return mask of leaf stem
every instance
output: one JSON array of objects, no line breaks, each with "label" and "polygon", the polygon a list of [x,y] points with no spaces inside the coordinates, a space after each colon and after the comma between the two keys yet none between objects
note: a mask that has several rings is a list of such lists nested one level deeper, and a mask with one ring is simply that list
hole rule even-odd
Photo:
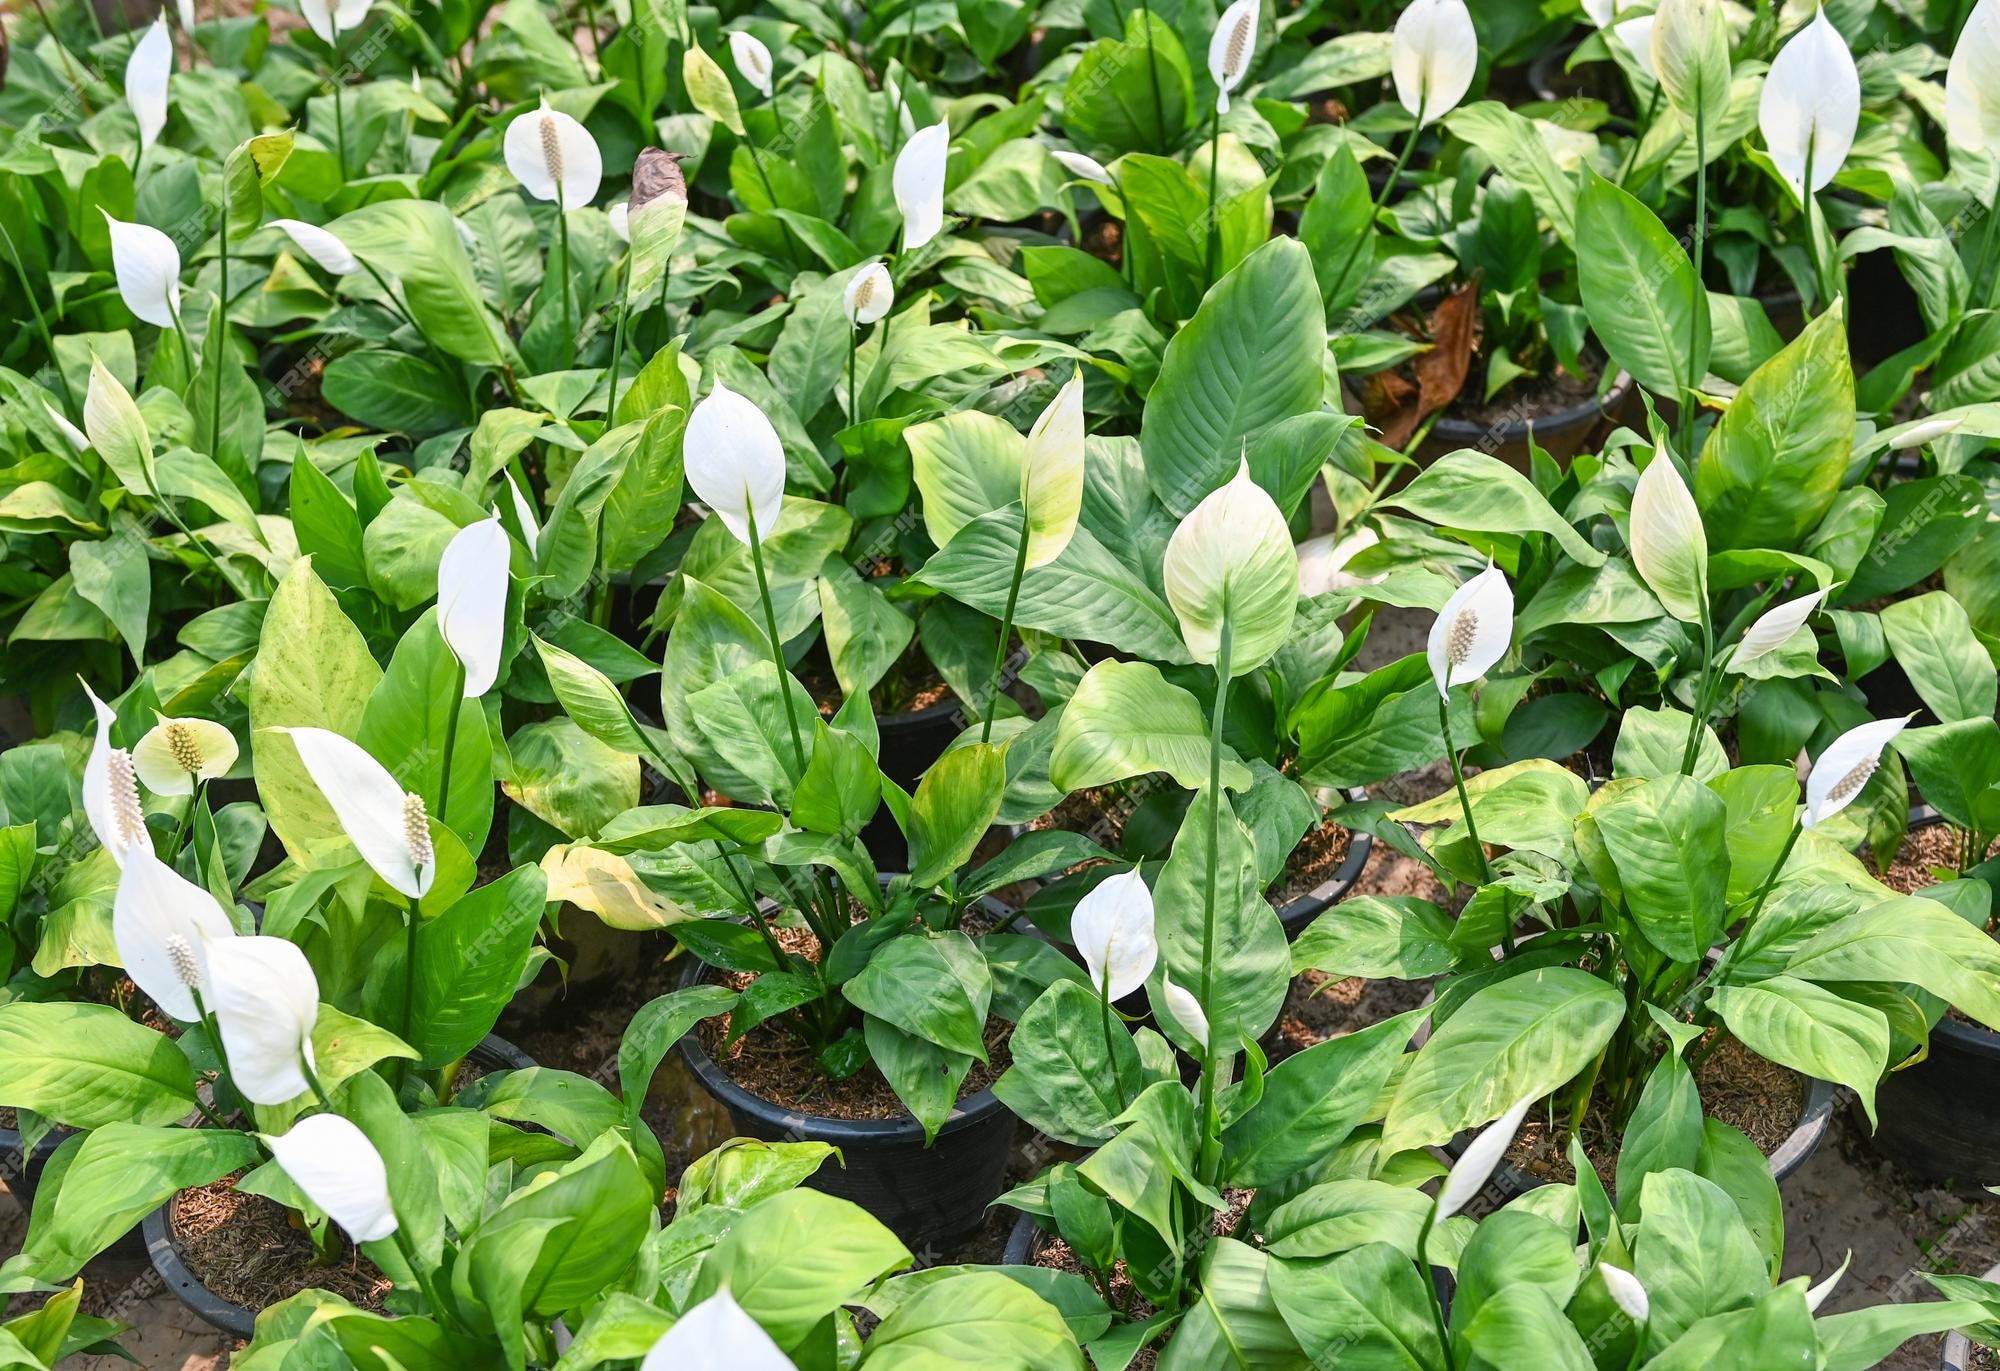
[{"label": "leaf stem", "polygon": [[570,365],[574,365],[576,354],[576,328],[569,235],[567,220],[567,211],[560,183],[557,192],[559,235],[562,260],[562,293],[567,344],[566,353]]},{"label": "leaf stem", "polygon": [[777,686],[785,707],[785,714],[798,773],[802,777],[807,767],[801,734],[789,685],[788,676],[764,563],[763,553],[754,510],[745,508],[748,541],[777,676]]},{"label": "leaf stem", "polygon": [[1388,177],[1372,203],[1370,215],[1359,233],[1331,287],[1324,293],[1328,302],[1339,301],[1340,292],[1357,260],[1362,246],[1368,242],[1380,214],[1398,182],[1411,157],[1424,125],[1424,105],[1420,99],[1415,123]]},{"label": "leaf stem", "polygon": [[616,425],[618,391],[621,378],[624,342],[630,305],[629,294],[633,249],[628,248],[621,271],[612,349],[609,396],[605,419],[606,430]]},{"label": "leaf stem", "polygon": [[992,675],[992,687],[983,713],[980,742],[985,744],[990,738],[991,727],[1003,689],[1002,681],[1020,588],[1025,572],[1032,531],[1032,521],[1024,498],[1023,505],[1023,525],[1012,570],[1009,592],[1001,622]]},{"label": "leaf stem", "polygon": [[1216,1046],[1221,1036],[1216,1030],[1213,1017],[1217,887],[1221,809],[1226,802],[1221,789],[1221,767],[1228,692],[1233,673],[1233,632],[1225,585],[1215,665],[1217,682],[1210,724],[1207,794],[1209,799],[1206,870],[1204,876],[1201,988],[1201,1009],[1212,1018],[1203,1054],[1200,1111],[1202,1134],[1199,1175],[1204,1184],[1212,1186],[1219,1170],[1221,1151],[1216,1099],[1221,1062]]}]

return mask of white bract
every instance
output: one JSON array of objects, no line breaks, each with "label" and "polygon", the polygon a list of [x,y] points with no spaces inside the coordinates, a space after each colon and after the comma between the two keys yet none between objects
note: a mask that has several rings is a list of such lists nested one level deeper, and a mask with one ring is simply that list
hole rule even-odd
[{"label": "white bract", "polygon": [[1814,764],[1807,781],[1805,813],[1801,821],[1806,829],[1813,829],[1852,803],[1878,768],[1883,751],[1908,724],[1908,718],[1866,722],[1842,734],[1829,745]]},{"label": "white bract", "polygon": [[358,259],[339,237],[327,229],[299,220],[284,218],[270,221],[272,226],[283,230],[295,245],[322,269],[336,276],[343,276],[360,270]]},{"label": "white bract", "polygon": [[1173,981],[1170,974],[1163,971],[1161,984],[1163,1007],[1168,1017],[1205,1051],[1209,1046],[1210,1025],[1200,1003],[1193,993]]},{"label": "white bract", "polygon": [[1956,40],[1946,77],[1946,125],[1951,144],[1975,152],[2000,147],[2000,0],[1978,0]]},{"label": "white bract", "polygon": [[300,10],[308,25],[321,40],[330,45],[336,42],[340,34],[358,27],[365,19],[370,7],[370,0],[300,0]]},{"label": "white bract", "polygon": [[1392,39],[1392,74],[1400,103],[1424,127],[1455,109],[1470,87],[1478,66],[1478,37],[1464,0],[1412,0],[1396,21]]},{"label": "white bract", "polygon": [[440,559],[438,575],[438,629],[464,670],[463,699],[475,699],[484,695],[497,680],[505,631],[511,542],[497,515],[463,527],[450,541]]},{"label": "white bract", "polygon": [[749,544],[753,518],[758,542],[769,539],[780,518],[786,469],[782,444],[766,413],[718,379],[709,395],[696,405],[688,419],[683,440],[685,477],[690,487],[741,543]]},{"label": "white bract", "polygon": [[180,876],[145,848],[128,852],[113,901],[112,932],[121,963],[130,979],[170,1017],[184,1023],[198,1020],[201,1011],[194,998],[208,979],[209,951],[236,934],[226,914],[211,893]]},{"label": "white bract", "polygon": [[1630,1272],[1607,1263],[1600,1263],[1598,1270],[1614,1302],[1634,1323],[1643,1324],[1648,1321],[1650,1313],[1650,1301],[1643,1284]]},{"label": "white bract", "polygon": [[843,309],[851,328],[874,324],[886,316],[894,303],[894,285],[887,268],[880,262],[874,262],[853,276],[843,292]]},{"label": "white bract", "polygon": [[[1282,513],[1273,499],[1252,479],[1246,461],[1241,460],[1235,477],[1205,497],[1175,528],[1163,559],[1163,584],[1192,658],[1236,677],[1256,668],[1277,651],[1290,636],[1297,600],[1297,553]],[[1221,662],[1221,630],[1226,619],[1233,629],[1228,662]]]},{"label": "white bract", "polygon": [[1386,577],[1386,572],[1370,577],[1356,576],[1345,571],[1347,564],[1360,553],[1381,543],[1379,534],[1373,528],[1365,528],[1337,539],[1333,533],[1316,537],[1298,545],[1299,575],[1299,592],[1302,597],[1312,598],[1334,590],[1381,583]]},{"label": "white bract", "polygon": [[109,230],[114,272],[121,298],[129,310],[143,321],[162,328],[175,328],[177,323],[180,294],[181,257],[178,248],[166,234],[150,226],[120,221],[102,209]]},{"label": "white bract", "polygon": [[731,53],[739,72],[748,83],[767,99],[774,94],[775,69],[772,55],[766,45],[754,35],[744,30],[734,30],[729,33],[728,40]]},{"label": "white bract", "polygon": [[620,241],[629,245],[631,238],[629,220],[629,201],[620,201],[607,211],[607,220],[613,233]]},{"label": "white bract", "polygon": [[1852,1260],[1853,1253],[1850,1248],[1846,1253],[1841,1264],[1832,1274],[1813,1286],[1806,1292],[1805,1301],[1809,1313],[1816,1313],[1821,1306],[1839,1284],[1848,1270]]},{"label": "white bract", "polygon": [[1225,114],[1230,108],[1230,95],[1244,80],[1255,56],[1260,0],[1234,0],[1223,12],[1211,37],[1207,58],[1209,72],[1218,89],[1216,109]]},{"label": "white bract", "polygon": [[1706,611],[1706,579],[1707,543],[1699,509],[1673,461],[1662,444],[1636,482],[1630,514],[1628,540],[1635,569],[1669,613],[1685,623],[1699,623]]},{"label": "white bract", "polygon": [[133,760],[129,751],[112,746],[111,731],[116,723],[116,714],[85,684],[97,719],[97,730],[83,776],[81,788],[86,817],[98,841],[121,867],[134,848],[150,856],[153,850],[143,814]]},{"label": "white bract", "polygon": [[724,1288],[687,1311],[654,1345],[641,1364],[640,1371],[796,1371],[796,1367],[755,1320],[750,1317]]},{"label": "white bract", "polygon": [[1102,186],[1115,188],[1115,182],[1108,169],[1103,164],[1083,153],[1067,150],[1053,150],[1051,156],[1075,178]]},{"label": "white bract", "polygon": [[378,1150],[358,1126],[338,1114],[318,1113],[300,1120],[284,1135],[261,1135],[276,1162],[313,1204],[322,1210],[358,1244],[391,1237],[399,1228],[389,1195],[386,1165]]},{"label": "white bract", "polygon": [[[1858,71],[1847,45],[1822,8],[1812,21],[1790,38],[1771,63],[1760,98],[1759,123],[1770,158],[1801,200],[1829,185],[1843,165],[1854,142],[1859,120],[1861,95]],[[1805,184],[1809,168],[1812,184]]]},{"label": "white bract", "polygon": [[949,123],[942,121],[913,133],[897,155],[892,175],[892,190],[904,224],[903,250],[912,251],[930,242],[943,227],[943,198],[950,143]]},{"label": "white bract", "polygon": [[531,558],[537,557],[541,529],[533,506],[509,470],[505,475],[514,511]]},{"label": "white bract", "polygon": [[1086,448],[1082,373],[1078,369],[1039,416],[1027,436],[1022,466],[1020,491],[1030,528],[1026,570],[1042,567],[1058,558],[1071,542],[1080,516],[1085,478]]},{"label": "white bract", "polygon": [[194,0],[176,0],[177,15],[184,31],[191,32],[197,21]]},{"label": "white bract", "polygon": [[1513,592],[1505,577],[1490,560],[1488,566],[1453,592],[1438,615],[1427,640],[1427,659],[1440,696],[1447,696],[1452,685],[1464,685],[1483,676],[1504,657],[1511,643],[1514,614]]},{"label": "white bract", "polygon": [[79,452],[86,450],[91,445],[88,436],[69,421],[65,415],[45,400],[42,403],[44,411],[69,443]]},{"label": "white bract", "polygon": [[225,776],[238,758],[239,749],[234,735],[225,726],[207,719],[158,716],[159,721],[140,741],[131,754],[137,776],[149,790],[162,795],[191,795],[195,784]]},{"label": "white bract", "polygon": [[125,95],[137,122],[141,155],[155,142],[167,119],[170,80],[174,57],[172,40],[163,13],[147,29],[129,56],[124,74]]},{"label": "white bract", "polygon": [[1083,958],[1093,989],[1112,1000],[1120,999],[1144,985],[1159,957],[1153,897],[1137,867],[1101,882],[1077,902],[1071,923],[1072,941]]},{"label": "white bract", "polygon": [[1435,1219],[1439,1223],[1457,1213],[1480,1192],[1506,1153],[1534,1100],[1530,1098],[1519,1101],[1497,1120],[1481,1131],[1465,1149],[1450,1169],[1436,1200]]},{"label": "white bract", "polygon": [[1729,663],[1731,669],[1738,670],[1780,648],[1806,623],[1830,592],[1823,589],[1802,598],[1774,607],[1759,617],[1745,633]]},{"label": "white bract", "polygon": [[371,869],[388,885],[411,900],[427,895],[436,868],[425,803],[419,795],[408,793],[376,759],[357,744],[339,734],[318,727],[275,728],[291,738],[311,779],[327,800],[346,835]]},{"label": "white bract", "polygon": [[253,1104],[281,1105],[309,1090],[305,1070],[315,1065],[311,1036],[317,1017],[319,991],[316,977],[301,950],[286,939],[262,935],[227,938],[211,943],[208,949],[209,1006],[216,1017],[232,1083]]},{"label": "white bract", "polygon": [[602,172],[601,153],[592,135],[574,117],[550,107],[545,95],[539,109],[517,116],[508,126],[504,139],[504,157],[509,170],[534,198],[557,203],[565,212],[591,203],[598,193]]}]

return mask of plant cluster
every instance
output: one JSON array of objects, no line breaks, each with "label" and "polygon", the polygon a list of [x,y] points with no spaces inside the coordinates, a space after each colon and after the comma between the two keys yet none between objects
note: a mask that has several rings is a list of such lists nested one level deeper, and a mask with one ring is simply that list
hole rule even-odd
[{"label": "plant cluster", "polygon": [[[37,4],[0,21],[0,629],[0,1145],[32,1217],[0,1267],[0,1366],[114,1350],[123,1326],[87,1313],[80,1272],[134,1231],[202,1288],[186,1218],[203,1205],[246,1245],[261,1213],[291,1237],[280,1290],[201,1293],[246,1371],[832,1371],[1410,1368],[1869,1367],[1913,1336],[2000,1329],[2000,1285],[1940,1275],[1941,1300],[1820,1312],[1839,1279],[1787,1279],[1780,1181],[1841,1102],[1873,1129],[1946,1032],[2000,1047],[2000,230],[2000,0],[1920,6],[1143,0],[281,3]],[[1305,974],[1425,987],[1420,1006],[1282,1055],[1272,1030]],[[536,1062],[499,1036],[592,1022],[614,1047],[594,1072]],[[730,1141],[698,1147],[654,1112],[676,1090],[730,1115]],[[1370,889],[1371,851],[1431,877],[1435,899]],[[1006,1256],[964,1244],[992,1207],[1021,1216]],[[1711,1108],[1733,1086],[1767,1091],[1769,1118]]]}]

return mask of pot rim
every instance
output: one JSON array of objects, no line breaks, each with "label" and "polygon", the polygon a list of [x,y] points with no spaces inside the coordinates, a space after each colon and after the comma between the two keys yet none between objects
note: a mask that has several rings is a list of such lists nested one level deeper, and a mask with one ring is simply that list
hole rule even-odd
[{"label": "pot rim", "polygon": [[[1349,837],[1349,852],[1341,864],[1325,881],[1282,905],[1273,905],[1289,939],[1309,921],[1346,898],[1352,891],[1372,852],[1373,834],[1346,827]],[[1365,802],[1369,797],[1366,788],[1357,786],[1342,791],[1349,802]]]},{"label": "pot rim", "polygon": [[1431,430],[1433,435],[1471,445],[1482,439],[1488,439],[1500,444],[1526,439],[1532,426],[1540,434],[1560,432],[1612,417],[1607,410],[1623,401],[1631,392],[1635,383],[1630,373],[1620,370],[1608,389],[1574,405],[1533,420],[1512,420],[1499,425],[1441,416]]},{"label": "pot rim", "polygon": [[[187,1265],[169,1216],[177,1192],[145,1216],[141,1224],[146,1251],[153,1268],[184,1306],[215,1328],[245,1341],[254,1337],[256,1317],[263,1311],[250,1309],[209,1290]],[[513,1043],[490,1033],[468,1055],[480,1054],[494,1060],[504,1069],[525,1069],[539,1065]]]}]

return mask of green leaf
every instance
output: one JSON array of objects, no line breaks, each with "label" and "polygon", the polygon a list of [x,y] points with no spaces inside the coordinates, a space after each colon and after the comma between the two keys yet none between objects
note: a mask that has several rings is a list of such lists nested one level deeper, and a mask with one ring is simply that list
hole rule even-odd
[{"label": "green leaf", "polygon": [[1784,969],[1787,976],[1816,981],[1877,981],[1915,984],[2000,1032],[2000,949],[1984,932],[1934,900],[1907,896],[1881,902],[1835,921],[1792,953]]},{"label": "green leaf", "polygon": [[250,734],[259,797],[271,826],[292,859],[310,870],[323,864],[321,853],[334,848],[334,861],[345,863],[351,850],[333,811],[302,765],[290,739],[271,730],[283,727],[322,727],[352,738],[358,734],[368,702],[382,676],[364,640],[314,571],[310,557],[300,557],[281,581],[265,613],[248,691]]},{"label": "green leaf", "polygon": [[[1210,1026],[1211,1041],[1221,1044],[1258,1039],[1276,1019],[1286,992],[1289,957],[1282,928],[1257,876],[1253,839],[1224,797],[1220,804],[1204,788],[1191,802],[1155,889],[1156,935],[1160,944],[1159,966],[1151,983],[1157,996],[1158,975],[1171,971],[1176,983],[1196,995]],[[1205,913],[1213,867],[1213,912]]]},{"label": "green leaf", "polygon": [[488,312],[472,263],[451,210],[440,202],[417,199],[379,200],[343,215],[327,226],[358,258],[400,282],[410,313],[426,339],[462,361],[497,366],[513,360],[513,348]]},{"label": "green leaf", "polygon": [[1534,530],[1552,535],[1570,559],[1589,567],[1601,566],[1606,558],[1563,519],[1528,479],[1503,462],[1487,454],[1469,449],[1450,453],[1430,463],[1405,488],[1386,501],[1433,523],[1456,529],[1519,534]]},{"label": "green leaf", "polygon": [[69,562],[76,593],[97,607],[116,628],[137,666],[144,667],[151,602],[150,560],[142,540],[120,534],[100,541],[79,541],[69,544]]},{"label": "green leaf", "polygon": [[903,433],[912,455],[912,473],[922,497],[922,510],[928,534],[940,549],[947,547],[965,525],[1019,500],[1025,440],[1001,418],[974,410],[962,410],[930,422],[911,426]]},{"label": "green leaf", "polygon": [[1141,151],[1164,152],[1176,146],[1187,128],[1194,101],[1191,70],[1182,44],[1171,28],[1149,14],[1132,13],[1125,21],[1125,39],[1103,38],[1085,47],[1063,91],[1065,129],[1086,146],[1116,154]]},{"label": "green leaf", "polygon": [[1936,591],[1883,606],[1878,619],[1892,651],[1924,702],[1942,723],[1981,719],[1991,720],[2000,701],[2000,678],[1996,678],[1993,660],[1976,634],[1964,607],[1948,591]]},{"label": "green leaf", "polygon": [[1677,775],[1642,781],[1622,789],[1590,811],[1616,866],[1625,905],[1650,943],[1674,962],[1696,964],[1721,933],[1726,909],[1725,895],[1729,872],[1725,829],[1727,808],[1719,796],[1696,778]]},{"label": "green leaf", "polygon": [[1171,513],[1180,518],[1233,475],[1248,438],[1277,422],[1319,409],[1325,389],[1326,326],[1310,252],[1297,240],[1279,236],[1257,250],[1214,286],[1188,323],[1168,344],[1142,423],[1141,440],[1149,483]]},{"label": "green leaf", "polygon": [[1577,241],[1578,192],[1572,176],[1560,169],[1533,121],[1495,101],[1482,101],[1453,110],[1443,121],[1450,132],[1485,153],[1508,181],[1524,190],[1533,199],[1537,210],[1549,220],[1559,238],[1573,246]]},{"label": "green leaf", "polygon": [[1641,1201],[1642,1220],[1633,1250],[1634,1272],[1650,1295],[1650,1336],[1668,1344],[1702,1319],[1739,1307],[1769,1283],[1764,1264],[1730,1197],[1713,1183],[1684,1170],[1665,1170],[1646,1176]]},{"label": "green leaf", "polygon": [[1318,916],[1292,943],[1293,971],[1321,970],[1339,978],[1359,976],[1371,979],[1421,980],[1451,971],[1458,955],[1449,942],[1454,921],[1434,903],[1416,897],[1363,895],[1349,898]]},{"label": "green leaf", "polygon": [[1443,1350],[1433,1322],[1431,1296],[1415,1263],[1388,1243],[1374,1243],[1328,1261],[1269,1261],[1268,1282],[1271,1299],[1314,1365],[1333,1367],[1345,1364],[1384,1371],[1423,1371],[1444,1364]]},{"label": "green leaf", "polygon": [[1854,1002],[1814,984],[1783,976],[1742,987],[1717,987],[1711,1001],[1730,1031],[1757,1054],[1807,1075],[1852,1088],[1873,1125],[1875,1084],[1889,1065],[1890,1033],[1887,1019],[1880,1010]]},{"label": "green leaf", "polygon": [[1444,1144],[1460,1131],[1495,1119],[1521,1099],[1548,1095],[1574,1077],[1605,1047],[1624,1015],[1624,997],[1604,980],[1574,968],[1542,967],[1476,990],[1430,1039],[1404,1075],[1389,1106],[1383,1130],[1383,1149],[1392,1153],[1413,1147]]},{"label": "green leaf", "polygon": [[195,1109],[195,1081],[187,1059],[165,1035],[131,1021],[115,1008],[94,1004],[18,1001],[0,1006],[0,1099],[16,1109],[29,1110],[72,1128],[89,1129],[117,1121],[161,1126],[179,1121]]},{"label": "green leaf", "polygon": [[1699,289],[1686,251],[1652,211],[1631,195],[1588,170],[1578,203],[1576,241],[1580,293],[1592,327],[1613,363],[1657,394],[1679,398],[1698,385],[1706,374],[1711,338],[1706,292]]},{"label": "green leaf", "polygon": [[628,452],[616,484],[602,506],[601,565],[609,571],[629,571],[664,540],[672,529],[681,499],[684,472],[682,440],[689,411],[685,404],[660,408],[648,417],[635,444]]},{"label": "green leaf", "polygon": [[441,915],[421,922],[418,929],[413,1033],[423,1068],[434,1069],[465,1056],[493,1027],[521,981],[544,909],[545,880],[539,867],[524,866],[461,897]]},{"label": "green leaf", "polygon": [[975,1365],[995,1371],[1084,1371],[1086,1361],[1059,1309],[1001,1271],[974,1271],[948,1277],[928,1286],[890,1313],[869,1337],[867,1363],[875,1371],[918,1371],[928,1368]]},{"label": "green leaf", "polygon": [[[1089,669],[1061,714],[1050,762],[1050,781],[1065,793],[1087,789],[1154,772],[1167,772],[1183,789],[1199,789],[1208,782],[1209,726],[1200,704],[1189,692],[1169,683],[1151,663],[1106,660]],[[1224,749],[1222,781],[1226,789],[1248,790],[1252,775],[1231,749]]]},{"label": "green leaf", "polygon": [[855,1205],[812,1190],[799,1189],[772,1196],[737,1216],[702,1262],[689,1303],[726,1288],[741,1307],[768,1332],[781,1349],[796,1351],[814,1327],[881,1277],[910,1265],[913,1257],[888,1229]]},{"label": "green leaf", "polygon": [[975,744],[950,750],[926,771],[913,797],[909,825],[912,884],[920,888],[934,886],[966,863],[998,815],[1006,780],[1005,749],[997,744]]},{"label": "green leaf", "polygon": [[1267,1073],[1261,1100],[1223,1134],[1223,1176],[1231,1185],[1264,1187],[1301,1174],[1342,1145],[1355,1127],[1365,1119],[1400,1062],[1420,1014],[1413,1011],[1307,1048]]},{"label": "green leaf", "polygon": [[983,1061],[987,1060],[983,1035],[991,994],[991,978],[982,955],[964,934],[955,931],[932,935],[910,933],[894,937],[876,951],[861,972],[842,986],[843,994],[857,1007],[937,1046]]},{"label": "green leaf", "polygon": [[699,45],[690,44],[684,56],[682,73],[690,104],[741,138],[745,132],[734,90],[726,73]]},{"label": "green leaf", "polygon": [[1115,1131],[1113,1123],[1143,1088],[1142,1065],[1129,1033],[1116,1025],[1108,1036],[1102,1029],[1103,1014],[1100,996],[1075,980],[1060,980],[1051,985],[1023,1014],[1010,1041],[1011,1064],[993,1086],[996,1096],[1032,1127],[1076,1146],[1092,1146],[1108,1140]]},{"label": "green leaf", "polygon": [[368,580],[361,521],[354,507],[304,450],[297,452],[291,465],[288,508],[300,552],[313,558],[314,567],[330,586],[345,589],[366,588]]},{"label": "green leaf", "polygon": [[435,806],[442,786],[447,732],[456,716],[455,739],[451,746],[451,792],[430,817],[448,826],[470,853],[482,851],[491,825],[494,801],[491,739],[483,710],[453,698],[462,688],[458,662],[436,627],[435,610],[426,610],[398,644],[388,669],[372,692],[355,740],[378,759],[385,759],[401,785]]},{"label": "green leaf", "polygon": [[1849,364],[1844,309],[1837,301],[1790,344],[1751,374],[1716,425],[1694,469],[1694,492],[1715,551],[1743,548],[1793,549],[1822,521],[1840,490],[1854,442],[1854,378]]},{"label": "green leaf", "polygon": [[614,750],[639,756],[648,755],[654,750],[614,682],[587,662],[531,633],[530,637],[546,671],[550,686],[566,714],[584,731]]}]

